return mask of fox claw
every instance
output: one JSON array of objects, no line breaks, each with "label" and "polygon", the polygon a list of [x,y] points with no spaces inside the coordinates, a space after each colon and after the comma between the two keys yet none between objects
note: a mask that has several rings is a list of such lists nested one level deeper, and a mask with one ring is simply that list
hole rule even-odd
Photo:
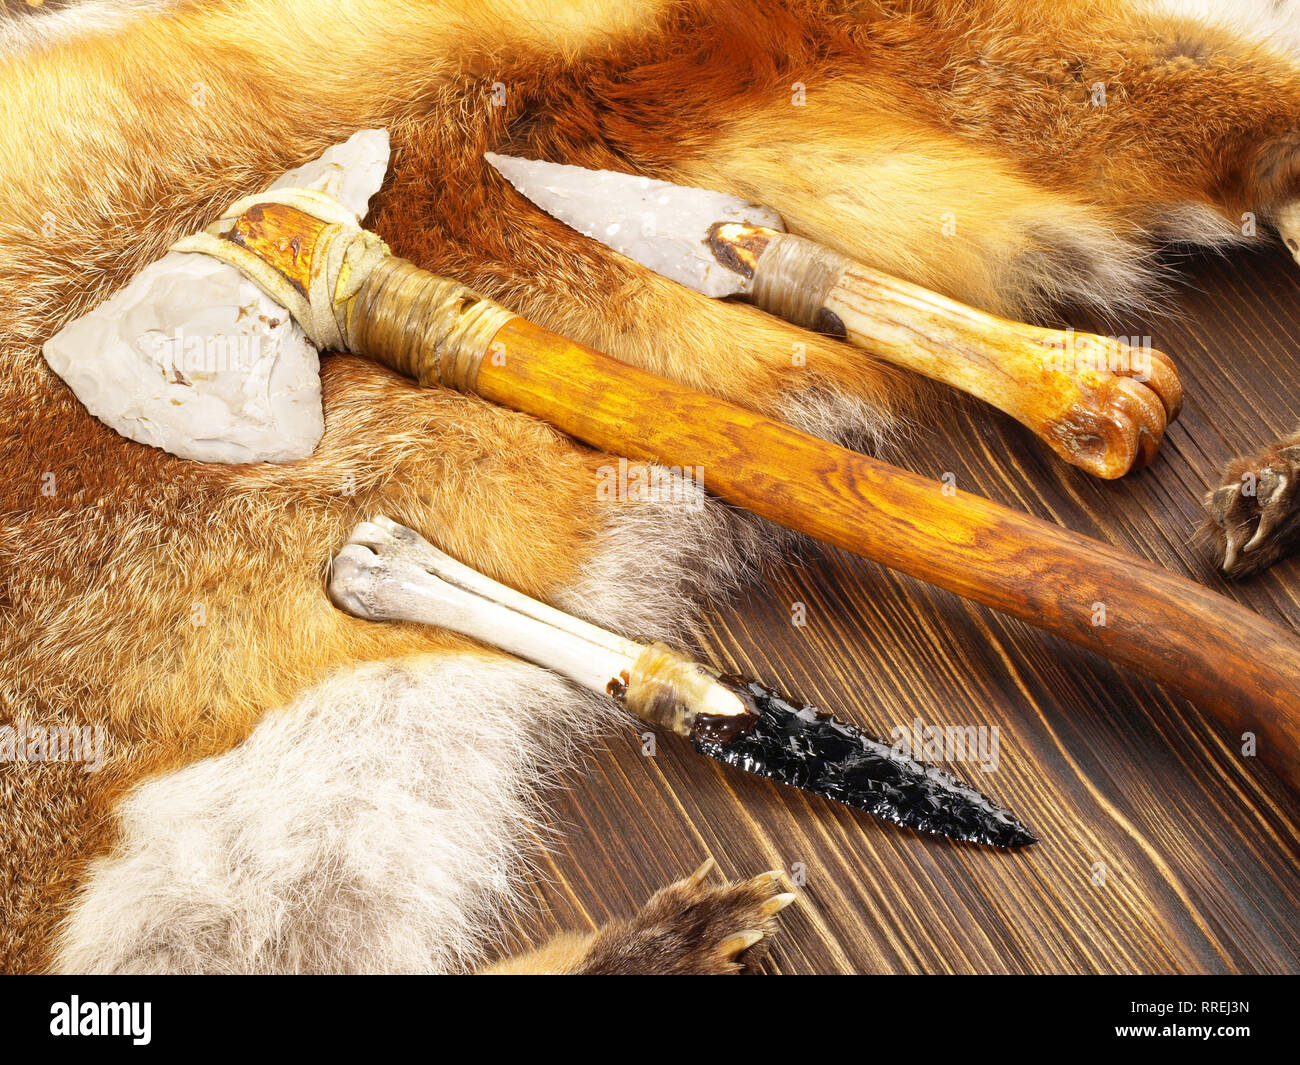
[{"label": "fox claw", "polygon": [[710,860],[690,876],[657,892],[634,918],[613,923],[597,934],[578,972],[593,974],[726,974],[752,970],[764,955],[779,913],[797,899],[795,893],[778,891],[784,875],[773,871],[747,880],[711,885],[704,883],[715,864]]},{"label": "fox claw", "polygon": [[1300,538],[1300,435],[1279,441],[1252,458],[1236,460],[1225,469],[1220,484],[1207,498],[1209,513],[1208,533],[1214,541],[1218,566],[1228,577],[1239,578],[1266,568],[1294,550]]}]

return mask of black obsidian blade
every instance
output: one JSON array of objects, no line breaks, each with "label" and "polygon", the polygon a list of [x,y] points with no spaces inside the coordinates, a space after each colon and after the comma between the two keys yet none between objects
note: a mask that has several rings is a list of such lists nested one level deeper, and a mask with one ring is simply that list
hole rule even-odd
[{"label": "black obsidian blade", "polygon": [[758,719],[745,733],[716,736],[698,725],[690,738],[696,749],[724,763],[835,800],[900,825],[960,840],[1014,849],[1038,840],[1006,810],[941,769],[896,754],[889,746],[811,707],[792,705],[784,696],[755,682],[730,675],[719,679],[751,702]]}]

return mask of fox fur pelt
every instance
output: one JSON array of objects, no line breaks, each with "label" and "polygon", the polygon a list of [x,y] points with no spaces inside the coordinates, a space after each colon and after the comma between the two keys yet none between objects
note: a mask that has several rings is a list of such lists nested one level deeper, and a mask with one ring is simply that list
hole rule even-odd
[{"label": "fox fur pelt", "polygon": [[[355,521],[382,511],[495,578],[622,632],[677,638],[698,603],[749,577],[774,533],[710,500],[698,508],[598,498],[596,469],[609,461],[532,419],[457,393],[421,389],[364,360],[334,355],[321,362],[327,431],[313,458],[290,466],[194,464],[122,439],[94,420],[41,361],[40,343],[228,205],[364,127],[390,130],[394,165],[368,221],[400,255],[479,289],[550,328],[648,369],[863,448],[889,438],[914,401],[909,383],[841,344],[807,334],[747,307],[704,299],[603,250],[525,204],[481,159],[486,150],[621,170],[732,192],[777,208],[791,227],[878,267],[988,309],[1028,317],[1064,300],[1113,312],[1148,300],[1160,282],[1150,252],[1155,241],[1232,245],[1248,211],[1265,223],[1300,194],[1300,84],[1295,11],[1285,4],[1205,5],[1107,0],[444,0],[206,0],[202,3],[94,0],[27,11],[11,2],[0,28],[0,293],[0,722],[99,726],[106,737],[103,768],[17,761],[0,768],[0,958],[13,971],[436,971],[473,969],[489,952],[539,814],[539,787],[618,717],[548,674],[425,627],[368,625],[333,609],[322,590],[327,562]],[[729,932],[764,927],[754,887],[709,896],[712,920],[650,940],[623,926],[549,947],[525,965],[567,971],[731,971],[715,947]],[[633,919],[669,931],[689,883]]]}]

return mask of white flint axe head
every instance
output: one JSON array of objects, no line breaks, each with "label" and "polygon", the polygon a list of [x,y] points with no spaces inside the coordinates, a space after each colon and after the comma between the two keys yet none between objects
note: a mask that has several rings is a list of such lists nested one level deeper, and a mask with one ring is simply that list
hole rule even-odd
[{"label": "white flint axe head", "polygon": [[[171,251],[139,273],[123,288],[93,310],[64,326],[42,348],[47,362],[95,417],[126,437],[188,459],[223,463],[286,462],[305,458],[314,451],[324,428],[317,351],[286,309],[266,295],[235,268],[204,254]],[[323,153],[318,159],[283,175],[271,188],[311,188],[333,196],[361,217],[384,180],[390,154],[386,130],[363,130]]]}]

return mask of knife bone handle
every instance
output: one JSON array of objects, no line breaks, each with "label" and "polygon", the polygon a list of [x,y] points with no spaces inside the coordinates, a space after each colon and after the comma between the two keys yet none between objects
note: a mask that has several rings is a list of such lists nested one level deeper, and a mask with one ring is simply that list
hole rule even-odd
[{"label": "knife bone handle", "polygon": [[882,359],[958,388],[1011,415],[1042,438],[1064,460],[1103,478],[1119,477],[1153,459],[1167,425],[1181,408],[1181,385],[1169,357],[1151,348],[1093,334],[1043,328],[999,318],[861,264],[817,242],[793,234],[769,232],[755,263],[751,298],[756,305],[795,324],[844,339]]},{"label": "knife bone handle", "polygon": [[429,543],[417,532],[380,515],[359,524],[331,563],[327,591],[333,603],[345,612],[370,621],[402,621],[435,625],[480,641],[551,670],[590,691],[614,699],[643,720],[691,739],[730,740],[753,729],[759,714],[745,687],[663,644],[634,642],[531,598],[454,559]]}]

